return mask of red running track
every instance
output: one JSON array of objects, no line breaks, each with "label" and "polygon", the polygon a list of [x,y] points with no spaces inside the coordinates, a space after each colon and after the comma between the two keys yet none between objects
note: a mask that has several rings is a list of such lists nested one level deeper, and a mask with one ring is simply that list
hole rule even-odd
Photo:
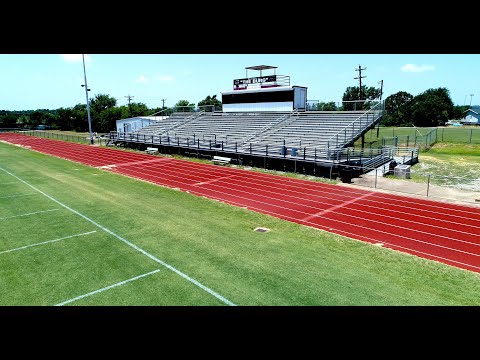
[{"label": "red running track", "polygon": [[473,206],[465,206],[359,189],[351,188],[215,165],[205,164],[113,149],[27,136],[13,133],[0,133],[0,140],[29,148],[33,150],[157,184],[228,203],[304,225],[324,230],[366,242],[381,244],[386,247],[476,272],[480,272],[480,209]]}]

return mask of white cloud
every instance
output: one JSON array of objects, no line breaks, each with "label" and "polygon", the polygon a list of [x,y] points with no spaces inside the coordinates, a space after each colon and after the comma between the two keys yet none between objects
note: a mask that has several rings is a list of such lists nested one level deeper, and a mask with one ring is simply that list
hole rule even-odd
[{"label": "white cloud", "polygon": [[[64,61],[71,62],[82,62],[82,54],[62,54],[60,55]],[[91,57],[87,54],[85,54],[84,57],[86,63],[91,61]]]},{"label": "white cloud", "polygon": [[433,65],[422,65],[410,64],[406,64],[401,67],[401,71],[406,72],[417,72],[432,71],[435,69]]},{"label": "white cloud", "polygon": [[147,83],[149,81],[148,77],[144,76],[145,75],[141,75],[137,78],[136,82],[139,83]]},{"label": "white cloud", "polygon": [[168,82],[173,81],[176,79],[173,76],[169,75],[161,75],[157,77],[158,80],[162,82]]}]

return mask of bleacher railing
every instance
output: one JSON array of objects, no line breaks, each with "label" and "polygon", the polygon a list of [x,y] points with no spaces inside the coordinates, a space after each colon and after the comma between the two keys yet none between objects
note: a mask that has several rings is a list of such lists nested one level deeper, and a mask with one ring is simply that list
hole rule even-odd
[{"label": "bleacher railing", "polygon": [[364,149],[348,148],[317,147],[311,146],[297,147],[280,143],[270,144],[258,144],[251,142],[246,144],[242,141],[226,140],[218,138],[215,134],[203,135],[200,137],[192,136],[148,135],[144,135],[136,133],[112,132],[109,135],[110,142],[126,142],[143,143],[149,145],[160,145],[174,147],[180,147],[190,149],[221,151],[227,153],[261,156],[276,158],[284,158],[307,161],[308,162],[324,162],[335,163],[346,162],[357,160],[361,162],[377,157],[388,158],[390,159],[395,152],[391,147],[379,148],[362,148]]},{"label": "bleacher railing", "polygon": [[335,148],[343,147],[351,143],[355,140],[366,130],[374,124],[379,120],[383,112],[384,108],[384,101],[379,101],[374,106],[347,125],[340,130],[335,134],[330,137],[327,141],[329,148],[331,144]]}]

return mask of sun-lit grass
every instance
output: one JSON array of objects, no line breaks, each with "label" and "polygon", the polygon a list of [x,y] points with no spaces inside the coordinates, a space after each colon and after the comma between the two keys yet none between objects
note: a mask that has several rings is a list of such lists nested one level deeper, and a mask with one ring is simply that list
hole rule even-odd
[{"label": "sun-lit grass", "polygon": [[[480,144],[480,127],[470,126],[455,127],[451,126],[447,127],[438,127],[436,132],[433,132],[425,144],[425,136],[436,128],[432,127],[423,128],[419,127],[383,127],[372,129],[365,134],[365,142],[367,146],[381,146],[383,138],[389,143],[394,143],[393,138],[398,137],[397,142],[397,146],[413,146],[416,144],[420,147],[427,146],[429,141],[440,143],[475,144]],[[361,146],[361,139],[358,139],[354,145]]]},{"label": "sun-lit grass", "polygon": [[[0,166],[49,195],[194,279],[238,305],[479,305],[480,278],[478,274],[346,238],[203,198],[0,143]],[[17,183],[10,189],[0,186],[0,217],[53,208],[62,210],[0,221],[0,251],[70,235],[96,230],[91,234],[7,253],[0,253],[0,305],[52,305],[158,269],[157,273],[71,303],[71,305],[224,305],[221,301],[103,230],[40,194],[13,198],[1,198],[5,195],[35,192],[30,187]],[[0,170],[0,185],[17,180]],[[253,231],[257,227],[267,227],[270,232],[262,233]]]},{"label": "sun-lit grass", "polygon": [[428,177],[430,177],[430,183],[438,185],[455,187],[467,190],[479,191],[480,187],[479,178],[480,180],[480,145],[472,144],[454,144],[438,143],[419,153],[419,162],[411,168],[411,180],[419,182],[427,182]]}]

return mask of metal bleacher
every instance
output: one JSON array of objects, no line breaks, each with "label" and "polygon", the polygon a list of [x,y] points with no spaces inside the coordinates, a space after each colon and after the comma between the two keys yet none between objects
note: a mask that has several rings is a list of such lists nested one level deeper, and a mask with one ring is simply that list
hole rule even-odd
[{"label": "metal bleacher", "polygon": [[355,140],[378,122],[382,115],[381,106],[365,111],[309,111],[299,112],[295,110],[288,112],[195,112],[175,113],[168,117],[132,133],[122,133],[114,134],[114,139],[151,144],[166,144],[181,147],[190,147],[194,146],[198,149],[209,149],[221,147],[221,151],[228,152],[255,154],[281,155],[285,157],[302,156],[303,160],[320,158],[331,159],[333,154],[340,153],[341,149],[351,146]]}]

